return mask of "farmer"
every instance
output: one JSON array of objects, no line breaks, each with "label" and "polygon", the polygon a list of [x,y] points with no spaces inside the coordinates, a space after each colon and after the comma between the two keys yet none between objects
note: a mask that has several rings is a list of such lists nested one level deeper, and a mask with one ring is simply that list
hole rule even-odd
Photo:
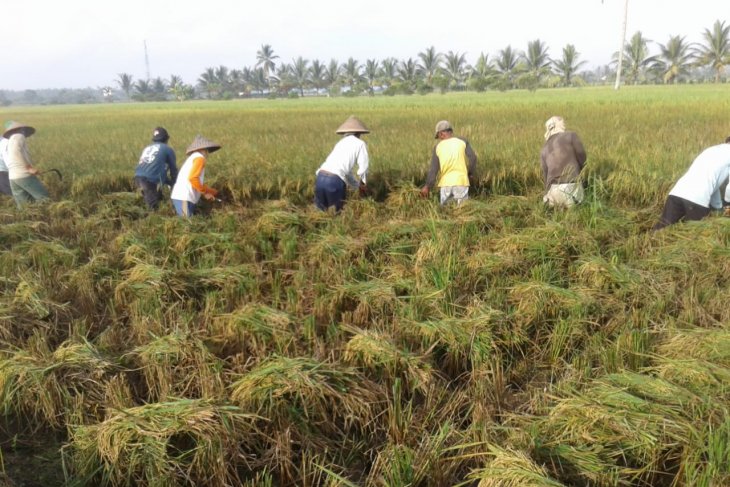
[{"label": "farmer", "polygon": [[730,172],[730,136],[724,143],[707,148],[696,157],[687,171],[676,183],[667,197],[659,222],[653,227],[654,232],[679,221],[700,220],[709,214],[711,208],[719,210],[730,201],[730,184],[725,189],[724,202],[721,196],[721,185],[727,182]]},{"label": "farmer", "polygon": [[[314,201],[317,208],[324,211],[333,206],[338,213],[342,209],[347,193],[347,185],[359,189],[361,196],[367,192],[366,179],[369,166],[369,158],[366,143],[360,138],[362,134],[369,134],[369,129],[357,118],[351,115],[335,132],[343,136],[333,149],[325,161],[316,172],[315,194]],[[357,179],[353,175],[353,168],[357,163]]]},{"label": "farmer", "polygon": [[177,177],[176,156],[171,147],[167,145],[170,136],[164,127],[158,127],[153,130],[152,143],[143,150],[136,169],[134,180],[140,190],[149,209],[156,210],[162,197],[162,185],[173,186]]},{"label": "farmer", "polygon": [[566,131],[563,117],[554,116],[545,122],[546,131],[544,135],[545,143],[541,152],[541,163],[546,193],[542,201],[553,207],[571,207],[582,202],[584,197],[583,185],[578,179],[579,175],[585,164],[587,158],[585,149],[578,135],[574,132]]},{"label": "farmer", "polygon": [[[0,194],[12,196],[12,193],[9,180],[8,169],[4,161],[7,148],[8,139],[4,137],[0,137]],[[11,122],[6,123],[6,128],[9,127]]]},{"label": "farmer", "polygon": [[421,191],[421,196],[427,197],[434,186],[440,187],[440,204],[444,205],[453,199],[459,205],[468,198],[470,182],[475,176],[477,156],[467,140],[453,135],[453,127],[448,121],[442,120],[437,123],[435,130],[435,137],[438,141],[433,149],[431,163],[426,182]]},{"label": "farmer", "polygon": [[49,199],[49,193],[36,175],[40,172],[33,165],[27,146],[27,138],[36,133],[34,128],[19,122],[10,122],[3,134],[4,138],[8,139],[6,148],[3,154],[3,158],[8,170],[8,175],[12,194],[19,207],[26,203],[45,200]]},{"label": "farmer", "polygon": [[220,149],[220,145],[201,136],[197,135],[186,151],[187,158],[179,172],[171,194],[173,205],[178,215],[185,217],[193,216],[197,204],[201,196],[208,200],[214,200],[217,194],[216,190],[204,184],[205,166],[208,155]]}]

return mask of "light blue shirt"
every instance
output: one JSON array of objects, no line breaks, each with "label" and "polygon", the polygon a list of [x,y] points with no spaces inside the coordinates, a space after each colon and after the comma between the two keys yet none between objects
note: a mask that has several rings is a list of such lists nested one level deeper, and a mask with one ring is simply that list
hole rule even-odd
[{"label": "light blue shirt", "polygon": [[5,162],[5,155],[7,148],[8,139],[4,138],[5,137],[0,137],[0,172],[8,172],[8,169]]},{"label": "light blue shirt", "polygon": [[[688,170],[677,182],[669,194],[682,198],[707,208],[722,209],[722,201],[720,190],[722,184],[728,181],[730,173],[730,143],[724,143],[707,148],[695,159]],[[730,202],[730,184],[725,190],[725,200]]]}]

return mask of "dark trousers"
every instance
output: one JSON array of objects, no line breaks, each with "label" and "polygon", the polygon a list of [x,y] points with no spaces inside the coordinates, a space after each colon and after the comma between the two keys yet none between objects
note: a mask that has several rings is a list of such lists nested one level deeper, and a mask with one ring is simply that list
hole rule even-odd
[{"label": "dark trousers", "polygon": [[7,195],[12,196],[12,192],[9,180],[9,173],[6,171],[0,171],[0,194],[4,194]]},{"label": "dark trousers", "polygon": [[150,181],[145,178],[136,175],[134,179],[138,188],[140,188],[145,202],[149,209],[156,210],[162,197],[161,185]]},{"label": "dark trousers", "polygon": [[342,208],[346,198],[346,183],[337,176],[329,174],[324,174],[320,171],[316,178],[314,204],[322,211],[333,205],[338,213]]},{"label": "dark trousers", "polygon": [[662,214],[659,221],[653,228],[654,231],[659,230],[669,225],[682,221],[694,221],[703,219],[710,213],[710,209],[687,200],[673,195],[669,195],[665,203]]}]

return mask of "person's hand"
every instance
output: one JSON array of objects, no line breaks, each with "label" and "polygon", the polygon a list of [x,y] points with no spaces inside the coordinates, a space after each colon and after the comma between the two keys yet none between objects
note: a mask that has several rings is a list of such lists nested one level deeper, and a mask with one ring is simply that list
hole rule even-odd
[{"label": "person's hand", "polygon": [[213,193],[207,192],[208,193],[204,193],[203,196],[206,200],[211,201],[215,200],[215,196]]},{"label": "person's hand", "polygon": [[32,175],[36,175],[40,172],[39,171],[37,168],[30,166],[27,171],[29,171],[27,172]]},{"label": "person's hand", "polygon": [[430,188],[428,186],[424,186],[420,191],[420,196],[424,198],[428,197],[430,192]]}]

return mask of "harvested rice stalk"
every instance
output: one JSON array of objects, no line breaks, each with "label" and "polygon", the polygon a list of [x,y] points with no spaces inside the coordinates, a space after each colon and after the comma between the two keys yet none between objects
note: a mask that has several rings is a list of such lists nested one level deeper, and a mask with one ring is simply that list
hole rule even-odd
[{"label": "harvested rice stalk", "polygon": [[191,485],[240,485],[237,468],[242,465],[238,446],[256,434],[253,424],[259,418],[243,412],[235,406],[222,405],[204,400],[176,400],[168,402],[157,403],[121,410],[99,424],[71,427],[71,443],[65,449],[73,469],[74,477],[83,478],[97,485],[153,485],[160,486]]},{"label": "harvested rice stalk", "polygon": [[128,357],[142,370],[151,401],[165,401],[175,397],[214,399],[221,397],[224,389],[221,375],[222,362],[210,353],[204,343],[198,338],[184,331],[177,331],[155,339],[145,345],[135,348]]},{"label": "harvested rice stalk", "polygon": [[385,334],[371,330],[349,329],[354,334],[344,347],[343,359],[347,362],[352,363],[370,370],[387,380],[392,382],[395,378],[403,376],[408,386],[411,390],[427,391],[432,381],[432,373],[430,365],[419,356],[402,350],[395,345],[392,337]]},{"label": "harvested rice stalk", "polygon": [[315,428],[323,432],[333,433],[353,429],[363,432],[368,431],[375,426],[373,422],[381,395],[376,385],[365,379],[353,369],[304,357],[291,358],[273,356],[253,369],[231,385],[231,398],[245,410],[259,414],[279,425],[282,421],[306,424],[308,428]]}]

